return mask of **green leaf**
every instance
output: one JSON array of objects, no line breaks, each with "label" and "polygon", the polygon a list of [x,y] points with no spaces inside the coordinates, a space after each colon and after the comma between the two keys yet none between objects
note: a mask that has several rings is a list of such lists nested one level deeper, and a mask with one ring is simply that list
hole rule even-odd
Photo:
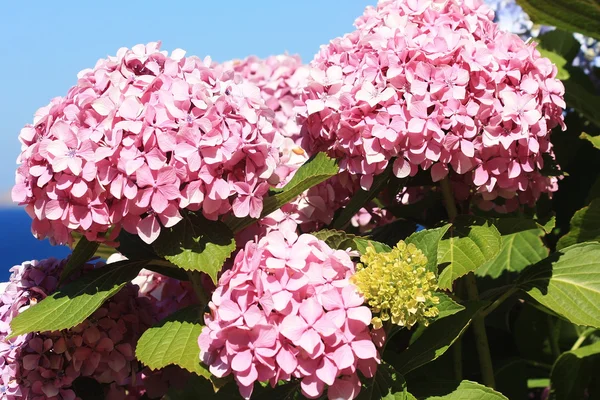
[{"label": "green leaf", "polygon": [[210,379],[211,373],[200,362],[199,358],[200,350],[198,346],[198,338],[202,330],[201,319],[201,310],[199,306],[191,306],[178,311],[155,326],[145,331],[138,341],[136,349],[136,358],[154,371],[172,365],[176,365],[200,376]]},{"label": "green leaf", "polygon": [[363,387],[356,400],[409,400],[413,398],[407,391],[406,382],[403,376],[396,372],[395,368],[384,362],[378,366],[375,377],[370,380],[368,384]]},{"label": "green leaf", "polygon": [[494,224],[502,236],[502,243],[500,251],[497,256],[486,262],[476,270],[476,275],[481,276],[489,276],[493,278],[498,278],[504,271],[513,272],[519,272],[529,266],[534,264],[548,256],[549,251],[543,243],[542,238],[545,234],[544,230],[534,221],[529,219],[513,218],[500,218],[495,220]]},{"label": "green leaf", "polygon": [[586,133],[581,133],[580,138],[589,141],[596,149],[600,149],[600,136],[592,136]]},{"label": "green leaf", "polygon": [[438,247],[441,239],[447,232],[451,226],[451,223],[439,228],[422,230],[411,235],[406,239],[406,243],[408,244],[412,243],[424,253],[428,260],[427,267],[428,271],[437,272],[438,263]]},{"label": "green leaf", "polygon": [[570,64],[580,51],[581,44],[575,38],[572,33],[558,29],[554,29],[539,36],[535,39],[539,44],[538,49],[541,47],[546,50],[561,56],[564,59]]},{"label": "green leaf", "polygon": [[492,389],[475,382],[465,380],[460,383],[457,389],[453,391],[453,392],[443,396],[438,396],[428,397],[427,400],[508,400],[508,398]]},{"label": "green leaf", "polygon": [[351,234],[348,234],[343,231],[335,230],[322,230],[311,234],[319,239],[324,241],[333,249],[345,250],[349,248],[353,250],[359,251],[359,253],[364,254],[367,247],[372,246],[375,248],[376,252],[386,252],[391,251],[391,248],[385,244],[362,237]]},{"label": "green leaf", "polygon": [[[111,255],[117,252],[118,251],[114,248],[102,243],[99,243],[98,249],[95,252],[93,256],[99,257],[106,260]],[[79,243],[84,236],[78,233],[73,233],[74,244],[76,248]]]},{"label": "green leaf", "polygon": [[151,244],[146,243],[137,235],[129,233],[122,229],[118,236],[117,240],[119,244],[117,251],[130,260],[143,260],[159,258]]},{"label": "green leaf", "polygon": [[369,190],[365,190],[361,189],[353,195],[350,201],[333,222],[331,226],[335,229],[342,229],[361,208],[368,202],[378,195],[389,180],[393,163],[391,161],[384,172],[374,177],[372,184]]},{"label": "green leaf", "polygon": [[[305,191],[339,173],[339,168],[336,160],[328,157],[325,153],[320,152],[305,162],[297,171],[289,182],[278,193],[264,199],[263,206],[263,210],[261,214],[261,218],[272,213],[294,199]],[[233,218],[227,221],[227,224],[232,231],[236,233],[249,226],[257,220],[249,217],[248,217],[239,219]]]},{"label": "green leaf", "polygon": [[519,283],[521,288],[525,289],[530,296],[541,304],[575,324],[600,328],[600,243],[593,242],[573,245],[556,253],[523,271]]},{"label": "green leaf", "polygon": [[346,232],[338,230],[330,230],[326,229],[311,233],[312,235],[325,242],[329,246],[333,249],[338,249],[345,250],[349,248],[353,250],[357,250],[355,240],[357,237],[356,235],[348,234]]},{"label": "green leaf", "polygon": [[562,353],[553,366],[551,373],[551,395],[553,399],[560,400],[567,400],[582,399],[586,398],[585,393],[593,374],[597,374],[594,365],[595,361],[600,359],[600,341],[588,346],[582,347],[576,350]]},{"label": "green leaf", "polygon": [[439,304],[436,306],[439,311],[439,313],[435,320],[438,320],[455,314],[466,309],[463,305],[457,303],[453,300],[447,295],[440,292],[436,292],[435,296],[439,298]]},{"label": "green leaf", "polygon": [[538,378],[536,379],[528,379],[527,382],[527,386],[529,389],[542,388],[542,389],[547,387],[550,386],[550,379],[544,378]]},{"label": "green leaf", "polygon": [[379,242],[366,239],[357,236],[354,240],[356,244],[357,249],[361,254],[365,254],[367,247],[373,246],[376,252],[379,253],[384,252],[388,252],[392,250],[392,248],[385,244]]},{"label": "green leaf", "polygon": [[600,40],[600,4],[595,0],[517,0],[517,2],[529,16],[534,23],[553,26],[571,32],[577,32]]},{"label": "green leaf", "polygon": [[59,284],[61,284],[67,280],[70,276],[82,268],[84,264],[92,258],[99,247],[99,243],[88,241],[85,237],[81,237],[74,249],[61,274]]},{"label": "green leaf", "polygon": [[163,229],[159,237],[154,243],[154,248],[158,254],[179,267],[187,271],[198,271],[207,273],[216,284],[217,276],[224,263],[235,249],[235,242],[233,232],[223,223],[219,221],[211,221],[198,214],[186,213],[183,220],[171,228]]},{"label": "green leaf", "polygon": [[466,309],[431,323],[423,332],[418,339],[405,350],[399,354],[388,349],[384,355],[384,359],[394,366],[398,372],[404,375],[413,370],[423,365],[436,359],[445,353],[448,349],[462,334],[467,329],[476,313],[489,302],[471,302],[466,304]]},{"label": "green leaf", "polygon": [[79,279],[66,285],[34,306],[29,308],[14,318],[11,323],[12,332],[11,337],[33,332],[57,331],[70,328],[79,324],[96,311],[104,302],[115,294],[127,283],[136,277],[141,269],[146,265],[147,261],[131,261],[127,260],[101,267],[88,273]]},{"label": "green leaf", "polygon": [[590,90],[594,85],[588,76],[580,68],[568,67],[569,73],[569,79],[563,81],[565,88],[565,93],[564,97],[568,107],[571,107],[580,113],[588,120],[600,128],[600,113],[596,110],[600,109],[600,96]]},{"label": "green leaf", "polygon": [[438,248],[438,261],[444,268],[439,275],[438,284],[441,289],[451,289],[454,280],[472,271],[474,271],[487,261],[495,257],[499,252],[501,248],[502,240],[501,236],[497,229],[487,219],[468,217],[458,217],[450,231],[450,238],[440,241]]},{"label": "green leaf", "polygon": [[589,206],[577,211],[573,216],[570,223],[571,224],[570,231],[558,241],[557,246],[558,250],[565,248],[574,244],[589,241],[600,241],[600,199],[596,199],[591,202]]}]

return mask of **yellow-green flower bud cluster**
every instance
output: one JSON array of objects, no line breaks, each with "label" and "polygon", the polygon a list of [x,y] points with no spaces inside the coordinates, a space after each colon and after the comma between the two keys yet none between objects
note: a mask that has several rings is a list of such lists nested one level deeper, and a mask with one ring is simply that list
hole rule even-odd
[{"label": "yellow-green flower bud cluster", "polygon": [[428,319],[437,316],[439,312],[435,305],[440,302],[434,291],[438,288],[435,274],[426,270],[427,258],[416,246],[401,241],[389,252],[376,253],[374,246],[367,248],[366,253],[361,256],[361,262],[357,267],[357,272],[352,276],[351,280],[357,287],[360,293],[364,296],[374,315],[372,322],[375,329],[381,328],[384,322],[390,320],[394,324],[410,328],[418,322],[428,325]]}]

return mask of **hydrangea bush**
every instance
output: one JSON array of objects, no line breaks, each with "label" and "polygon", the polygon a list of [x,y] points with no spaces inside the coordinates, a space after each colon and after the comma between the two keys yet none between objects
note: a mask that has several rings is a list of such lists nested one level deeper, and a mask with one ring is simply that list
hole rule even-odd
[{"label": "hydrangea bush", "polygon": [[580,45],[600,39],[600,6],[584,1],[553,0],[547,8],[538,0],[518,0],[529,17],[512,1],[454,0],[381,0],[355,19],[355,30],[322,46],[309,65],[290,55],[219,62],[187,55],[183,50],[162,51],[158,42],[124,49],[81,72],[70,91],[39,110],[18,136],[22,146],[12,197],[31,214],[34,236],[74,247],[69,259],[28,261],[13,267],[9,282],[0,285],[0,399],[304,399],[541,399],[574,400],[600,397],[600,293],[599,176],[600,120],[594,56]]}]

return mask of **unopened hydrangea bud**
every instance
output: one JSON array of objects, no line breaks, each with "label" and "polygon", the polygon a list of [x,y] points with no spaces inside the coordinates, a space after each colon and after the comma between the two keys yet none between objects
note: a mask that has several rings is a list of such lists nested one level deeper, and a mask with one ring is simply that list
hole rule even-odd
[{"label": "unopened hydrangea bud", "polygon": [[351,279],[365,299],[375,315],[371,321],[375,329],[381,328],[384,322],[390,320],[394,324],[410,328],[418,322],[428,325],[428,319],[437,316],[439,312],[435,306],[439,301],[434,292],[438,288],[435,274],[426,269],[427,258],[416,246],[400,241],[391,251],[377,253],[374,247],[369,247],[361,257],[361,264],[357,264],[357,272]]}]

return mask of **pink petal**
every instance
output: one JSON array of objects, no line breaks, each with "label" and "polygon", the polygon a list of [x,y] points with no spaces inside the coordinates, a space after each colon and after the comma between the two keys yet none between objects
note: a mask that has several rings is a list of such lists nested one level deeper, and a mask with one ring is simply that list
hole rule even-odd
[{"label": "pink petal", "polygon": [[292,315],[287,315],[282,321],[279,329],[281,334],[296,344],[300,340],[304,332],[308,327],[305,321],[300,317]]},{"label": "pink petal", "polygon": [[308,325],[312,326],[323,314],[323,308],[314,297],[313,297],[304,301],[300,307],[299,311],[300,315],[304,318]]},{"label": "pink petal", "polygon": [[335,350],[332,356],[333,360],[338,368],[341,370],[349,367],[353,365],[355,361],[354,353],[351,347],[347,344],[344,344]]},{"label": "pink petal", "polygon": [[351,346],[354,353],[359,359],[369,359],[377,357],[377,351],[375,346],[371,340],[356,340],[351,342]]},{"label": "pink petal", "polygon": [[316,376],[322,381],[326,384],[330,386],[333,384],[338,373],[338,369],[334,363],[327,357],[323,357],[320,365],[316,371]]},{"label": "pink petal", "polygon": [[349,319],[361,322],[366,326],[370,324],[372,317],[371,310],[367,307],[357,307],[355,308],[351,308],[347,310],[347,315]]},{"label": "pink petal", "polygon": [[252,352],[249,350],[245,350],[245,351],[237,353],[233,358],[231,362],[231,366],[232,370],[239,372],[245,371],[250,368],[253,358]]},{"label": "pink petal", "polygon": [[138,224],[136,228],[139,236],[144,242],[150,244],[154,242],[158,237],[160,233],[161,228],[159,223],[154,215],[150,215],[141,220]]},{"label": "pink petal", "polygon": [[291,374],[295,371],[298,364],[297,360],[295,356],[291,351],[286,349],[282,347],[276,357],[277,363],[286,373]]},{"label": "pink petal", "polygon": [[220,318],[225,321],[233,321],[239,318],[242,314],[240,308],[236,303],[228,299],[223,301],[220,305],[218,309],[218,313]]}]

